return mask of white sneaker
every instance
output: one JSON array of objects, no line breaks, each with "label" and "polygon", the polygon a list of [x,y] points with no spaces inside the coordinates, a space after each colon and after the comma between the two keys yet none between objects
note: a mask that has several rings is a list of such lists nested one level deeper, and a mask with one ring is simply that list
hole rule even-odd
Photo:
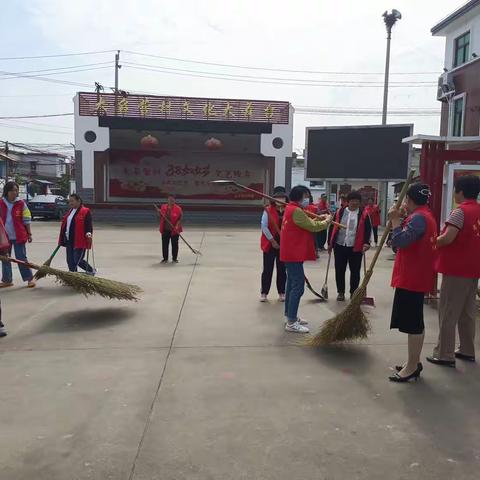
[{"label": "white sneaker", "polygon": [[[301,325],[308,325],[308,321],[305,320],[299,317],[297,319],[297,323],[299,323]],[[285,315],[284,322],[284,324],[287,325],[288,323],[288,319]]]},{"label": "white sneaker", "polygon": [[296,322],[292,324],[287,322],[285,329],[287,332],[300,333],[309,333],[309,328],[302,325],[297,321],[298,322]]},{"label": "white sneaker", "polygon": [[267,301],[267,295],[265,294],[261,294],[260,298],[260,302],[262,302],[263,303]]},{"label": "white sneaker", "polygon": [[279,294],[279,302],[285,302],[285,294]]}]

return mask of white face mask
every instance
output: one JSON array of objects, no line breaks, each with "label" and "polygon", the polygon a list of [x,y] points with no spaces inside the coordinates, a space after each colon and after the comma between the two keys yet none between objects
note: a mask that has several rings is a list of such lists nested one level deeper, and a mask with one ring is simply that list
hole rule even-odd
[{"label": "white face mask", "polygon": [[301,206],[304,208],[308,207],[310,203],[309,199],[308,198],[304,198],[301,203]]}]

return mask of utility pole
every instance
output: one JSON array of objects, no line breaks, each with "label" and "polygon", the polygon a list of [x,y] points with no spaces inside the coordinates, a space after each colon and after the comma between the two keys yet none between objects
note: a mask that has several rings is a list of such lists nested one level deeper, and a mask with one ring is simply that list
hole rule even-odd
[{"label": "utility pole", "polygon": [[115,84],[114,88],[115,100],[115,116],[117,113],[118,100],[119,84],[119,70],[121,67],[120,63],[119,65],[120,54],[120,50],[117,50],[117,52],[115,55]]},{"label": "utility pole", "polygon": [[397,23],[396,22],[402,18],[401,13],[397,10],[393,9],[391,12],[385,11],[383,15],[386,28],[387,32],[387,41],[386,58],[385,69],[384,92],[383,104],[382,121],[382,125],[387,125],[388,96],[389,82],[390,58],[391,34],[393,26]]}]

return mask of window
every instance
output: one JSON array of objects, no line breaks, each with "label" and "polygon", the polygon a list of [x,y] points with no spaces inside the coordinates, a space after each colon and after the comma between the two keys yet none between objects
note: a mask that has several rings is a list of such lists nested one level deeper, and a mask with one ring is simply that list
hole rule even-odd
[{"label": "window", "polygon": [[459,66],[467,62],[469,58],[470,42],[470,32],[468,32],[455,39],[454,52],[454,67]]},{"label": "window", "polygon": [[37,163],[35,162],[30,162],[30,169],[31,173],[36,173],[37,171]]},{"label": "window", "polygon": [[463,96],[458,98],[454,99],[453,103],[452,120],[452,136],[463,136],[464,130],[464,117],[465,101],[465,97]]}]

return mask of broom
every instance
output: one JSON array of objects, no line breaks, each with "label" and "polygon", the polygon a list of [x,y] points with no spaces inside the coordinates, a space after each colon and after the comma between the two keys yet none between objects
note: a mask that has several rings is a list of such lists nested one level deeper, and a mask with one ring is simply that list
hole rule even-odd
[{"label": "broom", "polygon": [[[310,346],[317,346],[354,340],[367,338],[367,334],[371,328],[370,323],[361,309],[361,305],[366,295],[366,288],[369,281],[372,276],[374,267],[391,228],[391,223],[389,221],[380,241],[379,247],[376,251],[369,268],[365,275],[361,285],[355,292],[352,297],[350,302],[344,310],[331,319],[327,320],[316,335],[306,339],[306,344]],[[400,208],[407,191],[414,177],[414,172],[412,169],[404,185],[396,203],[395,207]]]},{"label": "broom", "polygon": [[321,290],[321,294],[325,300],[328,300],[328,279],[330,264],[332,252],[330,250],[329,253],[327,265],[325,280],[324,284]]},{"label": "broom", "polygon": [[[362,304],[368,306],[375,307],[375,298],[373,297],[367,296],[367,290],[365,290],[365,295],[366,295],[362,302]],[[364,274],[365,276],[367,272],[366,261],[366,255],[364,252],[363,257]]]},{"label": "broom", "polygon": [[[248,191],[266,199],[286,206],[288,203],[275,198],[256,190],[236,182],[232,180],[215,180],[208,182],[217,185],[233,185],[241,189]],[[325,215],[318,215],[310,211],[304,210],[305,214],[312,218],[320,220],[324,220]],[[340,228],[347,228],[341,224],[331,220],[331,224],[335,225]]]},{"label": "broom", "polygon": [[46,265],[39,266],[29,262],[26,262],[4,256],[0,256],[0,261],[6,261],[16,263],[39,271],[44,276],[53,276],[58,283],[72,288],[77,292],[86,296],[93,295],[98,295],[105,298],[123,300],[138,301],[138,295],[142,290],[138,286],[125,283],[87,275],[75,272],[68,272],[53,268]]},{"label": "broom", "polygon": [[[45,261],[43,265],[46,266],[50,266],[54,258],[58,252],[61,247],[59,244],[52,253],[50,257]],[[45,277],[46,275],[45,273],[40,270],[39,270],[35,273],[34,278],[34,280],[37,281]]]},{"label": "broom", "polygon": [[[165,220],[167,222],[171,229],[173,231],[175,227],[172,224],[166,216],[162,213],[160,208],[156,205],[154,203],[154,206],[159,216]],[[196,255],[203,255],[200,251],[193,248],[181,234],[179,231],[179,236],[182,240],[192,252]]]}]

